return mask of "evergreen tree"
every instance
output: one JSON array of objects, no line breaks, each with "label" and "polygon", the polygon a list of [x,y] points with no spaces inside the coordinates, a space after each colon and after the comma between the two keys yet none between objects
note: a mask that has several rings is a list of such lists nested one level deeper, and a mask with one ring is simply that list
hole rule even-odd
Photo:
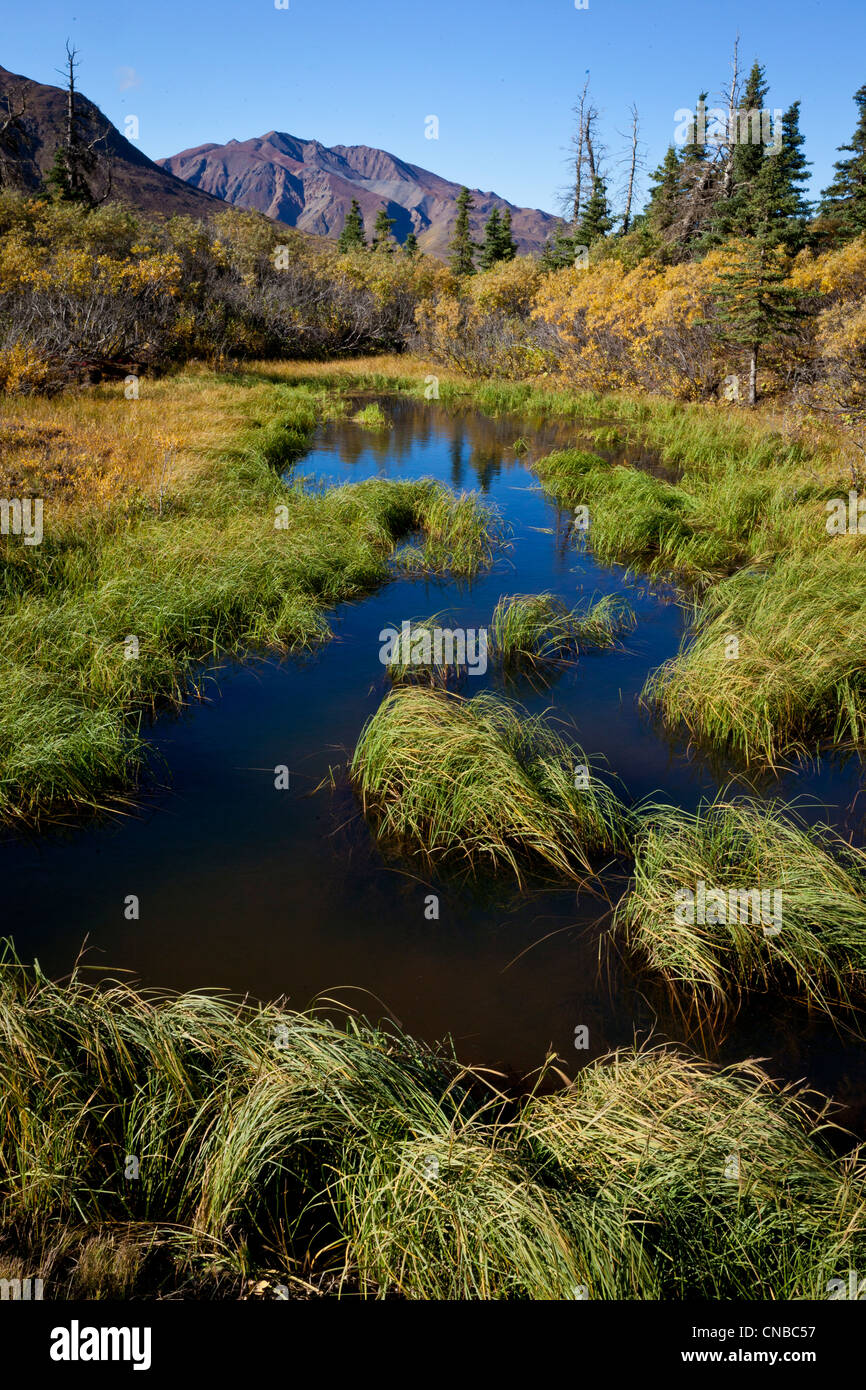
[{"label": "evergreen tree", "polygon": [[647,220],[653,232],[663,237],[676,222],[680,189],[681,163],[675,146],[671,145],[668,149],[664,161],[650,176],[651,184],[649,198],[646,211]]},{"label": "evergreen tree", "polygon": [[485,225],[484,234],[484,241],[481,248],[480,265],[480,270],[488,270],[502,258],[502,248],[501,244],[502,226],[499,209],[494,206]]},{"label": "evergreen tree", "polygon": [[[64,137],[63,143],[56,148],[52,165],[44,181],[44,189],[56,200],[79,202],[93,209],[110,195],[112,182],[110,164],[96,152],[99,146],[104,147],[104,134],[95,133],[91,139],[92,116],[83,110],[76,98],[75,74],[79,65],[76,49],[66,44],[66,107]],[[99,199],[93,195],[92,180],[101,162],[106,163],[105,188]]]},{"label": "evergreen tree", "polygon": [[664,259],[681,259],[693,253],[707,235],[707,231],[720,190],[720,172],[718,159],[707,147],[706,91],[698,96],[695,114],[687,129],[687,137],[680,150],[673,145],[669,146],[662,164],[651,175],[650,195],[646,211],[646,232],[665,248]]},{"label": "evergreen tree", "polygon": [[829,219],[840,238],[848,239],[866,231],[866,86],[862,86],[854,96],[859,112],[858,123],[850,144],[839,147],[839,152],[851,156],[834,164],[835,174],[832,184],[822,193],[821,216]]},{"label": "evergreen tree", "polygon": [[693,255],[702,249],[716,215],[721,186],[721,168],[718,160],[707,145],[707,118],[706,114],[707,92],[701,92],[698,98],[695,120],[691,124],[691,137],[683,148],[678,179],[678,190],[675,215],[668,238],[675,242],[680,255]]},{"label": "evergreen tree", "polygon": [[547,240],[541,258],[541,265],[546,270],[554,270],[563,268],[573,265],[576,253],[575,248],[576,238],[565,223],[559,222],[552,238]]},{"label": "evergreen tree", "polygon": [[608,206],[606,185],[602,177],[597,174],[593,180],[591,196],[584,209],[578,226],[575,231],[574,240],[576,244],[591,247],[594,242],[607,236],[613,225]]},{"label": "evergreen tree", "polygon": [[728,131],[728,137],[735,142],[733,163],[735,185],[751,185],[760,172],[765,155],[765,147],[763,142],[764,126],[763,116],[756,118],[754,112],[764,113],[769,90],[764,69],[756,59],[749,74],[742,97],[736,132]]},{"label": "evergreen tree", "polygon": [[743,348],[747,351],[749,362],[748,404],[753,407],[757,399],[757,374],[760,352],[765,345],[792,327],[800,314],[799,295],[786,284],[787,269],[774,254],[767,225],[747,243],[746,256],[735,269],[721,276],[714,287],[714,299],[717,309],[715,330],[723,340]]},{"label": "evergreen tree", "polygon": [[403,246],[404,252],[409,258],[414,258],[419,252],[417,237],[414,231],[410,231],[407,235]]},{"label": "evergreen tree", "polygon": [[475,272],[474,255],[478,248],[471,238],[470,217],[474,204],[470,191],[467,187],[463,187],[456,200],[457,214],[454,233],[450,247],[450,262],[452,270],[458,275],[471,275]]},{"label": "evergreen tree", "polygon": [[338,241],[339,251],[345,252],[366,247],[365,232],[362,213],[357,200],[353,199]]},{"label": "evergreen tree", "polygon": [[795,102],[782,116],[780,145],[765,157],[752,191],[750,215],[755,231],[770,247],[783,246],[792,256],[806,244],[806,230],[812,207],[799,186],[807,181],[809,164],[801,153],[804,139],[799,129],[800,102]]},{"label": "evergreen tree", "polygon": [[391,231],[396,219],[389,217],[385,207],[381,207],[377,213],[372,241],[372,249],[393,253],[394,247]]},{"label": "evergreen tree", "polygon": [[517,254],[518,246],[512,235],[512,218],[511,211],[507,208],[502,217],[500,241],[500,259],[506,261],[512,261]]}]

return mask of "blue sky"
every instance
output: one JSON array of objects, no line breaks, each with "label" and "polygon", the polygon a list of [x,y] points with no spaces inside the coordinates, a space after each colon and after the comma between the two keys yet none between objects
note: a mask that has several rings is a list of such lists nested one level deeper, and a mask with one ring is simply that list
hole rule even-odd
[{"label": "blue sky", "polygon": [[[649,168],[655,167],[673,137],[675,110],[693,106],[701,87],[715,95],[727,79],[733,39],[739,30],[742,62],[762,59],[770,82],[769,107],[784,107],[799,97],[815,189],[827,184],[837,145],[850,137],[856,120],[852,93],[866,82],[866,3],[862,0],[634,0],[588,0],[588,9],[578,10],[573,0],[289,0],[289,9],[277,9],[274,0],[147,0],[137,5],[100,0],[41,0],[38,5],[6,7],[0,63],[42,82],[56,82],[67,36],[81,51],[80,86],[122,130],[127,114],[139,117],[141,149],[154,158],[202,143],[244,139],[275,129],[323,142],[377,146],[457,181],[499,193],[517,204],[559,211],[557,195],[565,183],[572,108],[588,69],[616,184],[616,157],[632,101],[638,105]],[[425,118],[439,117],[439,140],[425,139]]]}]

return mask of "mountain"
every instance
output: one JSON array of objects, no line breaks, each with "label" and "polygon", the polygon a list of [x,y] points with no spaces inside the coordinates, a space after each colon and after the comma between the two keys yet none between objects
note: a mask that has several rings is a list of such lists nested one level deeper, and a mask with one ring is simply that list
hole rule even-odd
[{"label": "mountain", "polygon": [[[98,151],[105,154],[111,166],[111,196],[131,204],[147,214],[185,214],[205,219],[225,205],[208,193],[196,189],[153,162],[120,133],[96,105],[80,94],[76,94],[76,111],[87,126],[89,138],[100,137]],[[55,151],[62,140],[65,127],[67,95],[61,88],[36,82],[0,67],[0,116],[12,95],[24,98],[23,130],[13,160],[16,184],[23,189],[36,191],[53,164]]]},{"label": "mountain", "polygon": [[[206,143],[157,162],[195,187],[243,208],[257,210],[276,220],[315,234],[336,237],[341,231],[353,197],[359,202],[369,236],[378,210],[383,206],[394,220],[393,234],[401,243],[413,229],[423,250],[445,258],[455,222],[455,202],[460,186],[384,151],[362,145],[326,147],[320,143],[273,130],[262,137],[219,145]],[[474,191],[473,235],[480,240],[484,221],[494,206],[511,209],[514,235],[521,252],[540,252],[558,219],[542,211],[515,207],[492,192]]]}]

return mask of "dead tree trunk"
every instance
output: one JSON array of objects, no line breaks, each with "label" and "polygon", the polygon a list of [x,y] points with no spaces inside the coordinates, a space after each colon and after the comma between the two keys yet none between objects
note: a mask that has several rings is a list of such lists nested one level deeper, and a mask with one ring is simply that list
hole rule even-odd
[{"label": "dead tree trunk", "polygon": [[638,133],[639,129],[637,108],[634,104],[631,109],[632,117],[632,136],[629,169],[625,206],[623,216],[622,230],[623,234],[627,233],[630,225],[637,157],[638,143]]}]

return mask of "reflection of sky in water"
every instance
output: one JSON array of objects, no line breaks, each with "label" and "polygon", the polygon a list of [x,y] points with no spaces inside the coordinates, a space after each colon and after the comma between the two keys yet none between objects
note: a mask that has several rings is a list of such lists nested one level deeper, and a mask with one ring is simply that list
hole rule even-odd
[{"label": "reflection of sky in water", "polygon": [[[451,1033],[466,1060],[526,1070],[539,1065],[551,1044],[571,1066],[651,1028],[653,1014],[612,959],[600,979],[597,923],[604,921],[605,899],[562,891],[496,902],[440,882],[440,921],[425,920],[423,899],[432,890],[421,866],[381,859],[345,786],[318,788],[331,766],[342,762],[387,688],[378,655],[380,629],[439,612],[446,626],[485,627],[501,594],[552,590],[569,599],[626,591],[640,621],[618,651],[587,654],[548,690],[509,692],[532,711],[549,710],[590,756],[601,755],[633,799],[656,795],[690,808],[734,771],[689,754],[683,742],[656,731],[637,701],[647,673],[678,650],[682,616],[670,595],[597,564],[576,546],[567,521],[536,487],[526,459],[582,441],[573,426],[448,414],[433,403],[385,400],[393,429],[376,435],[348,421],[328,423],[297,471],[331,483],[376,476],[433,476],[457,488],[482,488],[512,526],[511,544],[492,569],[470,585],[400,579],[331,615],[337,638],[303,661],[258,660],[223,671],[208,703],[156,723],[157,775],[167,786],[135,816],[35,843],[9,843],[0,848],[8,930],[25,960],[36,956],[51,973],[67,972],[87,935],[93,964],[131,972],[152,986],[225,989],[269,998],[283,993],[299,1008],[321,993],[336,993],[370,1016],[389,1012],[411,1031],[431,1039]],[[763,1000],[736,1028],[725,1054],[772,1056],[778,1068],[855,1098],[863,1083],[830,1030]],[[760,787],[764,793],[824,803],[805,811],[860,837],[863,808],[857,758],[796,771]],[[133,892],[141,899],[141,921],[124,921],[123,899]],[[572,1041],[578,1023],[590,1027],[590,1051],[577,1056]],[[291,790],[274,790],[273,767],[291,768]],[[463,687],[469,695],[497,680],[492,670]],[[532,444],[528,457],[517,456],[512,446],[521,436]],[[638,451],[620,460],[650,466]]]}]

